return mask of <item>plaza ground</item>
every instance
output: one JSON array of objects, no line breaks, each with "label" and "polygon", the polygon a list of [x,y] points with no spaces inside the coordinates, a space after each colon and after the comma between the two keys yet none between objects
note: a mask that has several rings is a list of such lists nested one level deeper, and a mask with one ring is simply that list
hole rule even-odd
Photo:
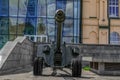
[{"label": "plaza ground", "polygon": [[88,71],[82,70],[82,76],[79,78],[75,77],[71,77],[71,70],[64,68],[63,71],[59,70],[57,70],[57,75],[55,76],[50,75],[52,74],[52,69],[50,68],[47,68],[43,69],[43,75],[41,76],[33,76],[32,68],[30,72],[15,74],[5,75],[1,75],[0,78],[0,80],[120,80],[120,76],[101,76],[94,73],[90,71]]}]

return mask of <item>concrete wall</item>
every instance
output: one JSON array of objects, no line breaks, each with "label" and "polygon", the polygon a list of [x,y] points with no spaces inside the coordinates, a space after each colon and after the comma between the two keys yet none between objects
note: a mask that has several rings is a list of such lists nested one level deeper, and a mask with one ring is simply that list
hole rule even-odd
[{"label": "concrete wall", "polygon": [[81,44],[77,46],[81,47],[80,48],[80,54],[83,56],[87,56],[85,57],[89,56],[87,57],[92,57],[92,61],[95,62],[116,62],[120,63],[120,45],[101,45],[103,44],[98,45],[88,44],[90,45],[86,44]]},{"label": "concrete wall", "polygon": [[[82,44],[78,45],[80,48],[80,54],[84,57],[88,57],[86,60],[84,58],[83,62],[84,60],[90,62],[90,66],[92,71],[102,75],[120,75],[120,45],[95,45]],[[89,58],[90,56],[90,59],[87,59]]]},{"label": "concrete wall", "polygon": [[0,74],[8,74],[13,73],[17,70],[23,69],[28,66],[31,66],[32,62],[33,47],[33,43],[24,37],[18,37],[15,41],[11,42],[11,41],[6,43],[6,44],[2,49],[0,52],[0,57],[1,55],[0,60],[1,58],[0,63],[1,63],[0,66]]}]

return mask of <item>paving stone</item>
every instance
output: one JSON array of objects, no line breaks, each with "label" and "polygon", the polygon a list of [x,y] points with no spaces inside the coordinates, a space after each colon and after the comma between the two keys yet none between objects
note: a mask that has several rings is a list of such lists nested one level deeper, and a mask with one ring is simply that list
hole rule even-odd
[{"label": "paving stone", "polygon": [[[120,76],[101,76],[96,74],[89,71],[84,71],[83,69],[82,73],[82,77],[80,78],[75,77],[71,77],[71,73],[71,70],[64,68],[65,72],[59,70],[56,72],[58,72],[56,76],[51,76],[52,70],[51,68],[45,68],[43,71],[43,75],[41,76],[33,76],[32,71],[27,73],[14,74],[8,75],[0,76],[0,80],[120,80]],[[66,71],[67,72],[68,72],[67,74]],[[70,73],[70,74],[68,74],[69,73]]]}]

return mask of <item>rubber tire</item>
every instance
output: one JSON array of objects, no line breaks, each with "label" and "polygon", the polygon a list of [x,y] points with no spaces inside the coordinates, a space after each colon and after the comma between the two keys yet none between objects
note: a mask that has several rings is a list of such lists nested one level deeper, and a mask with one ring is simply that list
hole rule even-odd
[{"label": "rubber tire", "polygon": [[82,65],[80,60],[74,59],[72,62],[72,76],[75,77],[81,77],[82,67]]},{"label": "rubber tire", "polygon": [[33,69],[33,75],[37,76],[38,75],[42,75],[43,67],[43,59],[41,58],[36,58],[34,62]]},{"label": "rubber tire", "polygon": [[73,77],[77,77],[78,76],[77,73],[77,62],[75,58],[72,62],[72,75]]},{"label": "rubber tire", "polygon": [[38,64],[37,66],[38,61],[37,63],[37,58],[35,58],[33,65],[33,75],[37,75],[37,71],[38,67],[37,68]]},{"label": "rubber tire", "polygon": [[78,77],[81,77],[82,69],[82,64],[81,60],[77,60],[78,62]]}]

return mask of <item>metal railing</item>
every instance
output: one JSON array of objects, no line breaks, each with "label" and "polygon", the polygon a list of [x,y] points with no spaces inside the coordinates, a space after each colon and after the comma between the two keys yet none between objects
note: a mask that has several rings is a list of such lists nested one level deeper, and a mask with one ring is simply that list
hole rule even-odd
[{"label": "metal railing", "polygon": [[30,40],[32,40],[34,42],[48,42],[48,36],[46,35],[23,35],[25,36]]}]

